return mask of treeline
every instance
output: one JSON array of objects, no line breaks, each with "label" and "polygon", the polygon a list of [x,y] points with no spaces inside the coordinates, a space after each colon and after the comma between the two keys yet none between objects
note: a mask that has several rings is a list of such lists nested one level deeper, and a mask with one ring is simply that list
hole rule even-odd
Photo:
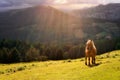
[{"label": "treeline", "polygon": [[[85,42],[76,44],[71,43],[67,44],[60,44],[62,45],[54,44],[47,44],[35,43],[31,43],[17,40],[13,40],[3,39],[4,40],[0,40],[0,63],[10,63],[21,62],[38,61],[54,60],[69,59],[73,59],[77,58],[84,57]],[[111,51],[116,49],[120,49],[120,39],[114,39],[110,40],[97,40],[96,39],[95,44],[97,48],[97,54],[101,54],[105,52]]]}]

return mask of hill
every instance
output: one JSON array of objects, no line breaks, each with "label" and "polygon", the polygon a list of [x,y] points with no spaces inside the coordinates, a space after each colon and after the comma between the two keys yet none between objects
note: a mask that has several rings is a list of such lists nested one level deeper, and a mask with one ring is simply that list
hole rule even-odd
[{"label": "hill", "polygon": [[[119,12],[120,13],[120,8],[119,8],[120,7],[120,3],[111,3],[111,4],[106,4],[106,5],[99,5],[100,6],[92,7],[93,8],[83,9],[83,10],[75,10],[72,12],[73,15],[83,19],[82,18],[85,19],[90,22],[89,24],[85,25],[85,29],[84,30],[86,30],[85,32],[88,34],[92,34],[92,35],[94,34],[94,35],[96,35],[96,38],[105,38],[105,37],[108,37],[108,36],[114,38],[116,36],[116,37],[119,37],[120,36],[119,34],[120,34],[120,24],[119,24],[119,20],[120,20]],[[90,26],[91,30],[89,29]],[[86,29],[89,29],[89,30],[86,30]],[[115,34],[114,32],[116,32]],[[116,30],[115,30],[116,27]],[[114,31],[114,32],[111,31]],[[92,34],[93,31],[93,34]],[[95,31],[97,31],[95,32]],[[89,20],[90,19],[90,20]],[[92,22],[91,21],[92,21]],[[94,28],[93,28],[94,27]],[[114,29],[113,28],[114,28]],[[117,34],[116,34],[117,33]]]},{"label": "hill", "polygon": [[[68,14],[49,6],[45,6],[41,5],[42,6],[38,6],[22,9],[18,9],[0,13],[0,39],[7,38],[7,39],[11,39],[36,42],[47,43],[65,43],[70,42],[79,43],[87,40],[88,38],[93,39],[105,39],[112,38],[112,39],[120,37],[120,32],[119,21],[118,19],[114,22],[108,15],[109,20],[105,19],[90,17],[78,17],[78,15],[79,13],[75,15]],[[84,13],[86,12],[85,16],[93,14],[93,12],[92,14],[94,8],[90,8],[92,9],[80,11],[80,13]],[[101,12],[102,15],[103,14],[105,10],[101,8],[99,12],[96,11],[96,8],[99,8],[100,6],[96,7],[95,8],[94,14]],[[108,7],[110,5],[107,5],[103,7],[107,10],[111,9],[109,10],[113,13],[115,12],[110,10],[112,9]],[[116,12],[117,15],[120,12]],[[106,16],[109,13],[105,13]],[[119,6],[116,6],[116,8],[118,7],[119,9]]]},{"label": "hill", "polygon": [[77,10],[73,11],[74,14],[80,17],[85,17],[94,18],[107,20],[112,21],[116,21],[120,20],[120,14],[119,16],[120,12],[120,8],[118,7],[120,7],[120,3],[109,3],[111,4],[102,5],[102,4],[98,6],[86,9],[81,10]]},{"label": "hill", "polygon": [[70,38],[65,36],[69,36],[70,32],[68,31],[71,30],[69,26],[70,25],[72,24],[71,21],[75,19],[73,18],[67,14],[64,13],[49,6],[37,6],[35,7],[34,7],[23,9],[12,10],[7,12],[0,13],[0,38],[16,39],[28,41],[39,41],[43,42],[50,41],[55,41],[56,39],[60,40],[62,36],[62,38]]},{"label": "hill", "polygon": [[84,64],[84,58],[77,59],[71,60],[70,59],[68,60],[53,61],[39,62],[24,63],[10,64],[0,64],[0,76],[1,80],[15,80],[13,79],[22,80],[54,80],[52,79],[61,80],[81,80],[79,79],[86,80],[86,79],[93,80],[97,80],[95,79],[104,80],[119,80],[120,78],[120,74],[119,76],[120,70],[120,50],[116,51],[114,51],[101,55],[97,56],[97,61],[95,62],[99,65],[89,67]]}]

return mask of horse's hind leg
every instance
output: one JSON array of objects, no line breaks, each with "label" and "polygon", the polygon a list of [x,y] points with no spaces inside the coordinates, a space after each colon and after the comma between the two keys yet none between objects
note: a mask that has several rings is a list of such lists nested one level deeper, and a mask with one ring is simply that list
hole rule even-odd
[{"label": "horse's hind leg", "polygon": [[95,64],[95,57],[92,57],[92,64]]},{"label": "horse's hind leg", "polygon": [[90,57],[88,57],[88,64],[90,67]]},{"label": "horse's hind leg", "polygon": [[92,57],[92,64],[94,64],[94,57]]},{"label": "horse's hind leg", "polygon": [[85,65],[87,65],[87,57],[85,55]]}]

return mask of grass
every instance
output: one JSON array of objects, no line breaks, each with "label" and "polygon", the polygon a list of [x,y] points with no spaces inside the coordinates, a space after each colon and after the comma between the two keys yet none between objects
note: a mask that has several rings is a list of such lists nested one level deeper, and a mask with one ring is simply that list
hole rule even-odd
[{"label": "grass", "polygon": [[12,64],[0,64],[0,80],[119,80],[120,78],[120,50],[116,51],[114,51],[100,55],[95,58],[97,58],[96,63],[100,65],[90,67],[85,65],[84,62],[84,58],[77,59],[71,60],[70,59],[68,60],[53,61],[39,62],[22,63]]}]

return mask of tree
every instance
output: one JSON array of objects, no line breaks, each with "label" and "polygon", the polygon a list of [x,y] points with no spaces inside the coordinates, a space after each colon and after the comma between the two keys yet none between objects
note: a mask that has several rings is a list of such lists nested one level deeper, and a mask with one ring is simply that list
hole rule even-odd
[{"label": "tree", "polygon": [[64,52],[63,55],[63,59],[69,59],[70,57],[69,58],[69,53],[68,52]]},{"label": "tree", "polygon": [[36,48],[32,48],[28,49],[28,51],[26,52],[25,59],[27,61],[34,61],[39,60],[39,55],[40,57],[39,52],[40,51],[36,49]]},{"label": "tree", "polygon": [[120,48],[120,43],[117,43],[115,48],[117,49],[115,50],[119,50]]},{"label": "tree", "polygon": [[1,57],[2,63],[9,63],[10,61],[10,50],[8,48],[3,48],[2,51],[1,55],[2,53],[2,59]]},{"label": "tree", "polygon": [[10,53],[10,56],[11,60],[10,58],[11,62],[20,62],[20,57],[21,59],[20,54],[20,52],[15,48],[13,48]]},{"label": "tree", "polygon": [[62,48],[59,48],[57,49],[55,55],[56,53],[56,60],[64,59],[63,58],[63,53],[64,53]]}]

